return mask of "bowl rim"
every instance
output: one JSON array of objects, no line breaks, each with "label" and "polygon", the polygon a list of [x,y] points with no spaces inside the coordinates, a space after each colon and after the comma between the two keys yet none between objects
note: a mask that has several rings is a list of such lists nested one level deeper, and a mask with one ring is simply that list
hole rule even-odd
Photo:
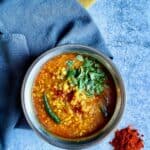
[{"label": "bowl rim", "polygon": [[[126,101],[126,97],[124,84],[121,76],[118,70],[115,65],[111,60],[111,59],[104,55],[103,53],[92,47],[87,46],[79,44],[67,44],[59,46],[58,46],[48,50],[47,51],[43,53],[35,59],[28,69],[24,77],[21,89],[21,103],[25,117],[29,125],[33,130],[38,135],[43,139],[49,143],[58,147],[65,148],[70,148],[71,146],[71,149],[78,148],[82,148],[93,144],[99,141],[101,141],[111,133],[116,127],[120,121],[122,117],[125,107]],[[52,136],[52,140],[54,138],[60,138],[53,142],[54,141],[49,141],[46,136],[45,133],[41,133],[34,125],[31,120],[27,112],[27,109],[25,104],[24,93],[26,85],[27,80],[32,70],[37,63],[44,57],[48,54],[60,49],[66,49],[64,48],[69,49],[67,48],[71,49],[69,50],[77,48],[83,50],[88,50],[95,53],[96,54],[100,57],[102,57],[105,61],[109,63],[114,70],[115,72],[118,76],[118,81],[120,84],[122,91],[122,104],[120,107],[119,113],[117,114],[118,116],[117,120],[114,121],[116,122],[113,122],[112,128],[105,134],[101,137],[99,136],[95,136],[90,139],[85,138],[87,139],[81,138],[84,140],[70,140],[67,138],[62,138],[58,136],[53,136],[52,132],[51,134],[50,132],[48,136]],[[105,124],[104,129],[108,123],[109,123],[111,119],[110,119],[106,125]],[[58,142],[62,142],[59,146]],[[62,52],[60,55],[64,53],[66,53],[67,52]],[[103,66],[107,69],[109,69],[105,67],[107,66]],[[111,75],[112,77],[112,74]]]}]

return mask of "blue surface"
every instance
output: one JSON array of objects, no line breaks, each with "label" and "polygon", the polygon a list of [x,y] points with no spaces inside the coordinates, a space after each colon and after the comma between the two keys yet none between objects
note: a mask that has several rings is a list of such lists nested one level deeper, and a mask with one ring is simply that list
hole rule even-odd
[{"label": "blue surface", "polygon": [[[130,124],[139,129],[140,133],[144,134],[145,150],[150,150],[150,89],[149,91],[150,85],[150,1],[146,0],[108,0],[97,0],[96,4],[92,6],[89,10],[100,30],[108,47],[111,51],[114,57],[114,63],[116,64],[122,75],[125,83],[127,96],[127,103],[125,112],[123,118],[117,128],[125,127]],[[9,146],[9,150],[17,150],[15,149],[24,150],[58,150],[58,148],[49,145],[37,137],[32,131],[28,130],[16,129],[10,136],[8,140]],[[110,150],[113,148],[107,143],[114,137],[112,132],[109,137],[105,139],[102,143],[89,148],[89,150]]]}]

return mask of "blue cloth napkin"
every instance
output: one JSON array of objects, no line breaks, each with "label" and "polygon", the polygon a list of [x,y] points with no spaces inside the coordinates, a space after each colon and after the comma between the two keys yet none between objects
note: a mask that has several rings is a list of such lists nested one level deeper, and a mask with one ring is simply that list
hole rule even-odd
[{"label": "blue cloth napkin", "polygon": [[[56,46],[65,44],[70,43],[75,43],[87,45],[94,47],[100,50],[109,57],[112,58],[112,56],[107,49],[101,36],[100,33],[88,14],[75,0],[48,0],[34,0],[30,1],[20,0],[2,0],[0,3],[0,147],[5,146],[7,141],[7,137],[12,130],[16,127],[21,127],[20,122],[25,122],[24,118],[21,114],[20,97],[20,88],[22,83],[23,77],[28,67],[35,58],[45,51]],[[22,127],[25,127],[27,125],[23,123]]]}]

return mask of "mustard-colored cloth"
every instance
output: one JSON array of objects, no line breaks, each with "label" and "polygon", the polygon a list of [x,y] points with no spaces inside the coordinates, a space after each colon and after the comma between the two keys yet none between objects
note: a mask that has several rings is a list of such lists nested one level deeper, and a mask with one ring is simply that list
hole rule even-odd
[{"label": "mustard-colored cloth", "polygon": [[95,1],[96,0],[79,0],[80,3],[86,8],[90,7]]}]

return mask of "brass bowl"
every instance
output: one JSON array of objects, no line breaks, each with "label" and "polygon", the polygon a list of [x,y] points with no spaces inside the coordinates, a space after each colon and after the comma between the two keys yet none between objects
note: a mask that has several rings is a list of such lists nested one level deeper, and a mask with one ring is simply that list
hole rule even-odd
[{"label": "brass bowl", "polygon": [[[83,148],[83,147],[91,145],[102,141],[116,126],[120,120],[122,116],[124,110],[125,104],[125,91],[123,82],[120,74],[117,70],[115,66],[110,59],[105,56],[100,52],[93,48],[86,46],[80,45],[70,44],[68,45],[60,46],[47,51],[37,58],[30,67],[27,72],[24,79],[21,91],[22,107],[27,121],[33,130],[41,137],[46,141],[51,144],[62,148],[71,149]],[[112,77],[114,81],[116,89],[116,104],[114,112],[112,116],[106,125],[101,129],[95,133],[91,134],[90,136],[74,139],[64,138],[53,134],[47,131],[42,126],[39,122],[36,116],[33,104],[32,95],[32,89],[34,82],[35,78],[39,72],[42,66],[49,60],[56,56],[64,53],[68,53],[69,52],[74,52],[80,54],[85,54],[95,58],[106,68]]]}]

